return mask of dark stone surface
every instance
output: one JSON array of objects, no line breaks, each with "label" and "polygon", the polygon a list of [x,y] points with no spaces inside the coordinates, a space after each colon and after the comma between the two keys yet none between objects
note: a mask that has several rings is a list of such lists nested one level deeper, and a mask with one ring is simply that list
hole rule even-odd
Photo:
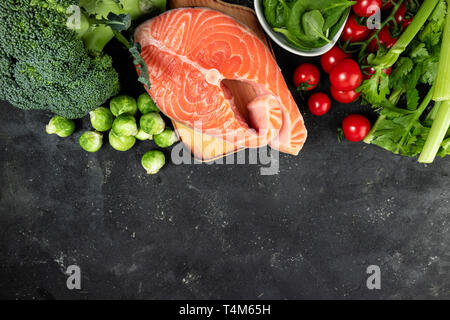
[{"label": "dark stone surface", "polygon": [[[260,165],[168,165],[156,176],[147,176],[139,164],[144,152],[154,147],[152,143],[139,143],[131,152],[119,153],[106,146],[97,154],[89,154],[78,148],[77,139],[83,130],[89,128],[87,119],[79,120],[77,133],[66,139],[47,135],[43,127],[51,116],[45,112],[24,112],[2,102],[0,125],[0,297],[37,299],[58,298],[171,298],[213,299],[228,298],[294,299],[301,298],[450,298],[449,159],[439,159],[427,166],[362,143],[336,143],[336,129],[345,115],[354,111],[369,113],[369,109],[356,105],[334,105],[330,113],[320,118],[311,116],[298,99],[309,131],[309,138],[300,156],[281,155],[279,175],[260,176]],[[141,90],[126,56],[115,60],[122,66],[126,92],[137,94]],[[293,67],[307,59],[288,54],[275,47],[277,58],[289,84]],[[65,269],[72,264],[80,265],[82,272],[82,291],[67,291]],[[369,291],[366,287],[366,267],[372,264],[380,265],[382,274],[382,290]],[[327,90],[326,78],[320,88]]]}]

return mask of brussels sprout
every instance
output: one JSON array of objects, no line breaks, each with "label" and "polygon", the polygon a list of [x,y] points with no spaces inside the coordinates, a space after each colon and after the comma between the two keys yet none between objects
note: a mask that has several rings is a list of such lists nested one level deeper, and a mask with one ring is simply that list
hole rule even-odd
[{"label": "brussels sprout", "polygon": [[132,115],[135,115],[137,111],[137,107],[136,100],[132,97],[124,95],[120,95],[111,99],[110,104],[110,109],[114,116],[118,116],[125,113],[128,113]]},{"label": "brussels sprout", "polygon": [[161,133],[165,128],[165,123],[163,119],[159,113],[154,112],[150,112],[150,113],[145,114],[141,117],[140,122],[140,126],[142,130],[148,134],[152,135],[156,135]]},{"label": "brussels sprout", "polygon": [[164,166],[165,162],[165,157],[163,153],[161,151],[157,150],[153,150],[144,154],[142,158],[141,163],[144,168],[147,172],[149,174],[155,174]]},{"label": "brussels sprout", "polygon": [[112,125],[112,129],[116,135],[121,136],[135,136],[138,132],[138,130],[135,117],[129,114],[120,114],[114,121]]},{"label": "brussels sprout", "polygon": [[163,132],[159,134],[154,136],[154,140],[157,145],[162,148],[170,147],[172,145],[179,140],[176,134],[172,129],[166,128]]},{"label": "brussels sprout", "polygon": [[90,112],[90,120],[93,128],[98,131],[103,132],[111,129],[114,118],[113,114],[111,112],[108,108],[102,107],[100,107]]},{"label": "brussels sprout", "polygon": [[59,116],[54,116],[49,122],[46,126],[46,132],[49,134],[55,134],[59,136],[60,137],[67,137],[71,135],[74,131],[75,129],[75,124],[73,120],[69,120]]},{"label": "brussels sprout", "polygon": [[87,131],[82,134],[79,139],[79,143],[82,148],[86,151],[91,152],[96,152],[102,147],[103,141],[103,136],[101,133],[94,131]]},{"label": "brussels sprout", "polygon": [[119,136],[114,133],[112,129],[109,133],[109,142],[112,147],[116,150],[121,151],[126,151],[132,148],[136,142],[136,138],[133,136]]},{"label": "brussels sprout", "polygon": [[159,108],[157,107],[155,103],[152,99],[147,93],[143,93],[138,97],[137,104],[139,110],[142,114],[146,114],[150,112],[159,112]]},{"label": "brussels sprout", "polygon": [[143,141],[148,140],[152,140],[153,138],[153,136],[146,133],[141,129],[139,129],[139,130],[136,136],[135,135],[136,139]]}]

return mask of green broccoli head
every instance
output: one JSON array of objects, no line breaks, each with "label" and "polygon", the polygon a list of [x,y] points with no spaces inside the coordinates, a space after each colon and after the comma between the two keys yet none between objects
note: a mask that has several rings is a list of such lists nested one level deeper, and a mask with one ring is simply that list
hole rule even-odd
[{"label": "green broccoli head", "polygon": [[69,6],[78,4],[77,0],[1,0],[0,5],[0,100],[8,100],[15,106],[26,110],[35,109],[47,109],[67,119],[79,118],[101,105],[112,96],[117,94],[120,90],[118,75],[112,65],[112,58],[103,53],[96,56],[89,55],[85,48],[83,41],[76,32],[67,28],[67,21],[69,14],[65,13]]}]

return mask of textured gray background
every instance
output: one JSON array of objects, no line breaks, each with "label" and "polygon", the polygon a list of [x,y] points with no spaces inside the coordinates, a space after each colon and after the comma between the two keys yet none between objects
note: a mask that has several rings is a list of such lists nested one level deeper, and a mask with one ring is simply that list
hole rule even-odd
[{"label": "textured gray background", "polygon": [[[120,153],[105,145],[97,154],[87,154],[78,147],[77,140],[83,129],[89,128],[87,118],[77,122],[79,129],[72,137],[65,139],[47,135],[43,129],[51,114],[44,112],[24,112],[1,102],[0,133],[0,298],[153,298],[228,299],[367,298],[450,298],[449,159],[439,159],[427,166],[362,143],[337,143],[336,130],[345,115],[354,111],[372,114],[366,106],[334,104],[330,114],[320,118],[311,116],[297,97],[309,131],[309,138],[300,156],[281,155],[279,176],[260,176],[260,165],[168,165],[156,176],[147,176],[140,165],[140,157],[154,145],[150,142],[140,143],[129,152]],[[141,90],[126,54],[114,55],[122,75],[125,93],[138,94]],[[66,290],[64,270],[73,263],[82,268],[82,291]],[[307,60],[283,52],[275,46],[277,58],[289,85],[293,67]],[[380,265],[382,273],[382,290],[370,291],[365,287],[367,265]],[[322,90],[327,90],[327,78],[323,75]]]}]

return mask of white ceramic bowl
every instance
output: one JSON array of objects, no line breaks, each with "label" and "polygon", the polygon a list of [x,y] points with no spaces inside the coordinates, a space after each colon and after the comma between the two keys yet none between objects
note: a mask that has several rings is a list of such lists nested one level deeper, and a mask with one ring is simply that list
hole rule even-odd
[{"label": "white ceramic bowl", "polygon": [[348,18],[348,14],[342,26],[334,37],[331,42],[319,48],[315,48],[307,51],[298,48],[289,43],[285,37],[285,36],[272,30],[271,26],[268,23],[264,15],[263,0],[254,0],[254,5],[257,17],[259,21],[264,30],[274,42],[284,49],[288,51],[297,55],[304,56],[319,56],[325,53],[331,49],[335,44],[338,40],[344,28],[346,22]]}]

